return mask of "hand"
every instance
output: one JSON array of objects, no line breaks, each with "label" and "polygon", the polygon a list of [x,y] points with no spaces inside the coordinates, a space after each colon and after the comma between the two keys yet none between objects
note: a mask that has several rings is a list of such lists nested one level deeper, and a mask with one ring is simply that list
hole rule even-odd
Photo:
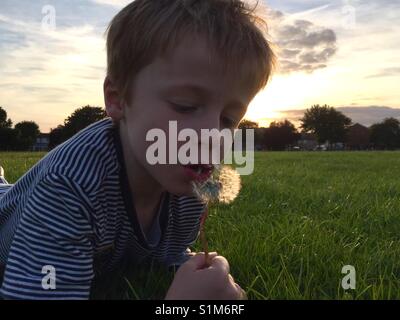
[{"label": "hand", "polygon": [[188,247],[186,250],[186,254],[191,257],[197,254],[196,252],[192,252]]},{"label": "hand", "polygon": [[229,265],[226,259],[215,252],[209,253],[210,266],[205,268],[205,253],[198,253],[193,256],[179,268],[169,289],[166,296],[166,300],[232,300],[247,299],[246,295],[239,285],[235,283],[233,277],[229,274],[230,270]]}]

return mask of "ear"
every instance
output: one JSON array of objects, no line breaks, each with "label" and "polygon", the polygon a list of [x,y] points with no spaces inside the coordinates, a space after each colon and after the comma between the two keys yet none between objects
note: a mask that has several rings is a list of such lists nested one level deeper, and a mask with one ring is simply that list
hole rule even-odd
[{"label": "ear", "polygon": [[112,118],[115,122],[119,122],[124,116],[124,105],[123,100],[119,92],[113,82],[111,78],[107,76],[104,81],[103,87],[104,97],[105,106],[107,115]]}]

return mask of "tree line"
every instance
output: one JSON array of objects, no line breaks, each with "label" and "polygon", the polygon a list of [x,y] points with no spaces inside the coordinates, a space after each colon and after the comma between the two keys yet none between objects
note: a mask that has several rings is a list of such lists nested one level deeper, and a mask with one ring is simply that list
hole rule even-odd
[{"label": "tree line", "polygon": [[12,128],[13,124],[12,120],[7,118],[7,114],[5,110],[0,106],[0,150],[5,150],[24,151],[29,149],[36,141],[36,137],[40,134],[39,127],[35,122],[31,121],[23,121],[18,123]]},{"label": "tree line", "polygon": [[[7,112],[0,106],[0,151],[31,151],[36,141],[40,134],[39,127],[34,121],[24,121],[17,124],[12,128],[13,121],[7,118]],[[103,108],[87,106],[76,109],[70,116],[65,119],[63,124],[59,125],[55,128],[50,130],[49,139],[49,144],[48,149],[50,150],[69,139],[81,130],[93,123],[105,118],[107,115]]]},{"label": "tree line", "polygon": [[[354,149],[366,149],[389,150],[400,149],[400,120],[393,118],[388,118],[365,129],[361,126],[356,131],[352,120],[333,107],[326,105],[314,105],[308,109],[300,120],[299,129],[287,119],[273,122],[267,127],[263,128],[256,122],[244,120],[240,123],[239,128],[244,129],[255,129],[255,143],[259,148],[269,150],[284,150],[297,145],[306,134],[312,136],[318,144],[325,144],[331,147],[338,143],[346,144]],[[6,110],[0,107],[0,151],[30,151],[35,143],[37,138],[40,134],[39,127],[34,121],[22,121],[13,126],[12,120],[8,118]],[[49,139],[49,151],[64,142],[91,124],[107,117],[105,110],[99,107],[93,107],[88,105],[75,110],[60,126],[50,130]]]},{"label": "tree line", "polygon": [[309,139],[310,136],[314,138],[317,144],[323,144],[327,145],[327,149],[334,149],[334,146],[339,143],[348,148],[346,149],[391,150],[400,149],[400,120],[393,118],[389,118],[385,119],[381,122],[374,124],[368,128],[358,124],[354,124],[351,119],[333,107],[326,105],[314,105],[306,110],[303,116],[300,120],[300,127],[296,128],[294,124],[287,120],[272,122],[268,128],[259,128],[258,123],[247,120],[242,121],[238,128],[246,129],[250,128],[255,129],[255,144],[263,149],[270,150],[287,150],[288,148],[297,146],[302,139]]}]

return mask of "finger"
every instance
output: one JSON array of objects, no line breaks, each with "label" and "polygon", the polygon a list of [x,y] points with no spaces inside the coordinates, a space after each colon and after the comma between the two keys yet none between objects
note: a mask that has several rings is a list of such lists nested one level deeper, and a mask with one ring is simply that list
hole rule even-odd
[{"label": "finger", "polygon": [[206,259],[205,262],[205,268],[206,268],[210,267],[212,259],[213,259],[218,256],[218,253],[216,252],[210,252],[212,253],[208,253],[205,258]]},{"label": "finger", "polygon": [[[213,252],[211,253],[208,254],[210,260],[218,255],[216,252]],[[203,254],[205,253],[190,252],[188,252],[187,255],[189,256],[193,256],[197,254]]]},{"label": "finger", "polygon": [[[216,256],[219,254],[216,252],[209,252],[208,255],[211,256]],[[203,252],[198,252],[198,254],[205,255],[205,253]]]},{"label": "finger", "polygon": [[218,254],[217,252],[216,252],[211,252],[208,254],[210,258],[214,258],[219,255]]},{"label": "finger", "polygon": [[216,256],[210,261],[211,263],[210,268],[213,269],[222,271],[224,275],[228,276],[230,272],[230,267],[228,261],[222,256]]},{"label": "finger", "polygon": [[236,283],[230,283],[226,288],[224,294],[224,299],[231,300],[247,300],[247,296],[243,289]]},{"label": "finger", "polygon": [[[216,252],[209,252],[208,255],[208,260],[209,262],[213,259],[218,256],[218,253]],[[206,256],[204,252],[199,252],[196,254],[203,255],[204,257]]]},{"label": "finger", "polygon": [[[205,264],[205,254],[202,252],[198,253],[194,254],[196,255],[191,256],[189,260],[186,263],[187,266],[192,268],[196,270],[204,268]],[[214,259],[214,257],[218,254],[215,252],[213,252],[208,255]]]},{"label": "finger", "polygon": [[245,292],[236,282],[235,285],[238,291],[238,300],[248,300],[246,292]]},{"label": "finger", "polygon": [[229,275],[229,281],[230,281],[232,285],[234,285],[237,291],[237,299],[240,300],[247,300],[247,296],[246,292],[242,289],[238,283],[236,283],[232,275],[230,273]]},{"label": "finger", "polygon": [[218,256],[218,253],[216,252],[212,252],[207,254],[204,253],[204,258],[205,256],[204,262],[203,269],[207,269],[209,268],[211,264],[211,260]]}]

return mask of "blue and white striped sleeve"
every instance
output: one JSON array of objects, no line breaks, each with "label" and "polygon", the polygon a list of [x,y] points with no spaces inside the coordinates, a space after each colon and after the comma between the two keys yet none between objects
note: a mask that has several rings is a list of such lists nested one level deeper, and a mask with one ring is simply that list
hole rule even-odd
[{"label": "blue and white striped sleeve", "polygon": [[27,203],[9,251],[1,292],[3,299],[89,299],[91,282],[94,276],[93,265],[93,257],[92,228],[90,222],[90,204],[83,189],[67,177],[57,174],[50,173],[36,185]]},{"label": "blue and white striped sleeve", "polygon": [[192,256],[192,252],[190,248],[197,240],[199,236],[200,232],[200,219],[197,219],[197,221],[190,232],[187,240],[185,241],[184,246],[184,251],[182,251],[180,255],[173,260],[173,262],[169,264],[169,267],[179,267],[183,264],[187,262]]}]

